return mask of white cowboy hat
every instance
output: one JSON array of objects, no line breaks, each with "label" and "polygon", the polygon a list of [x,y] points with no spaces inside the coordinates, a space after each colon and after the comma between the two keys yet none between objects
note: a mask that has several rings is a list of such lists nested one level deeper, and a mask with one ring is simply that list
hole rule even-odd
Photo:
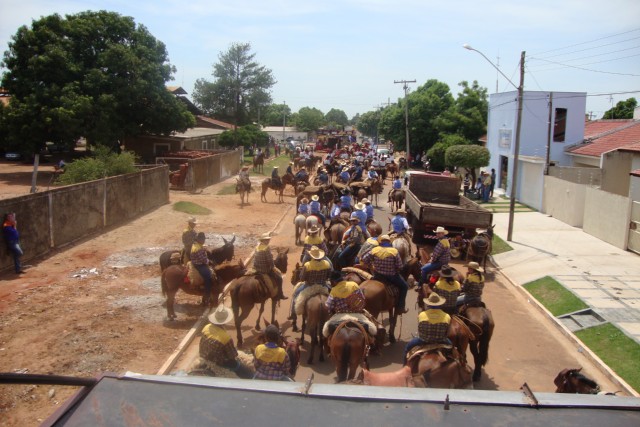
[{"label": "white cowboy hat", "polygon": [[317,247],[318,246],[312,246],[308,253],[313,259],[319,260],[325,257],[325,252]]},{"label": "white cowboy hat", "polygon": [[259,240],[270,240],[271,238],[271,236],[269,232],[262,234],[259,238]]},{"label": "white cowboy hat", "polygon": [[319,201],[319,196],[317,195],[313,195],[311,198],[312,201]]},{"label": "white cowboy hat", "polygon": [[447,230],[443,227],[442,226],[438,226],[435,231],[436,235],[438,233],[442,233],[446,235],[448,234],[448,230]]},{"label": "white cowboy hat", "polygon": [[309,233],[312,234],[319,232],[320,228],[316,225],[312,225],[308,230]]},{"label": "white cowboy hat", "polygon": [[423,301],[427,306],[432,307],[438,307],[444,305],[446,302],[446,298],[442,297],[433,291],[429,296],[428,298],[424,298]]},{"label": "white cowboy hat", "polygon": [[388,241],[390,242],[391,240],[389,235],[387,234],[383,234],[385,235],[381,235],[378,239],[378,241]]},{"label": "white cowboy hat", "polygon": [[405,210],[401,208],[402,209],[398,209],[396,212],[396,214],[405,214],[407,213],[406,210]]},{"label": "white cowboy hat", "polygon": [[232,310],[228,308],[221,304],[217,308],[214,312],[208,316],[209,322],[215,325],[223,325],[229,323],[233,319],[233,315]]},{"label": "white cowboy hat", "polygon": [[273,166],[273,169],[278,169],[278,166]]},{"label": "white cowboy hat", "polygon": [[452,247],[450,250],[451,256],[454,258],[458,258],[461,254],[459,249]]},{"label": "white cowboy hat", "polygon": [[189,217],[187,221],[188,223],[197,224],[197,221],[195,217]]},{"label": "white cowboy hat", "polygon": [[361,210],[365,208],[365,205],[361,202],[359,202],[355,204],[354,209],[357,210]]},{"label": "white cowboy hat", "polygon": [[368,203],[372,203],[367,199],[369,198],[363,198],[361,201],[361,203],[367,204]]},{"label": "white cowboy hat", "polygon": [[465,267],[481,272],[484,272],[484,269],[476,262],[469,262]]}]

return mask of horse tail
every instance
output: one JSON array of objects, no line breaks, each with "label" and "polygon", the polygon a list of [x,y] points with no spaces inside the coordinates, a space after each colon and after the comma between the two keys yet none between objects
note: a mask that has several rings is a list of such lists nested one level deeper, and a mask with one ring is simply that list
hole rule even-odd
[{"label": "horse tail", "polygon": [[485,366],[488,361],[488,354],[489,344],[491,336],[490,323],[490,319],[486,312],[483,318],[482,333],[480,337],[479,348],[479,358],[478,362],[480,366]]},{"label": "horse tail", "polygon": [[338,371],[338,382],[346,381],[347,378],[350,361],[351,346],[346,339],[343,343],[342,352],[342,357],[340,365]]},{"label": "horse tail", "polygon": [[240,286],[236,283],[235,287],[231,290],[232,311],[233,313],[234,319],[238,319],[239,317],[239,307],[240,309],[239,300],[239,296]]}]

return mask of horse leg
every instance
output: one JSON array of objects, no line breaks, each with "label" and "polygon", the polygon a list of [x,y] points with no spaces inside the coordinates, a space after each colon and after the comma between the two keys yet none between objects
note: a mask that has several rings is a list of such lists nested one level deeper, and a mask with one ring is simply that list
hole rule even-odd
[{"label": "horse leg", "polygon": [[[259,313],[257,317],[255,328],[255,330],[259,331],[261,330],[259,322],[263,315],[265,302],[262,302],[260,305]],[[273,323],[273,318],[272,321],[271,323]]]},{"label": "horse leg", "polygon": [[389,342],[393,344],[393,343],[397,342],[394,334],[395,332],[395,328],[397,320],[397,313],[395,307],[388,311],[389,319]]},{"label": "horse leg", "polygon": [[271,301],[272,312],[271,315],[271,321],[272,325],[275,321],[275,317],[276,307],[277,302],[276,300],[272,298]]},{"label": "horse leg", "polygon": [[242,332],[241,327],[243,321],[247,318],[252,306],[244,306],[238,307],[237,303],[232,303],[232,308],[234,313],[236,330],[237,334],[238,347],[241,347],[243,343]]},{"label": "horse leg", "polygon": [[320,351],[319,359],[320,363],[325,361],[324,355],[324,351],[325,339],[322,333],[322,330],[324,326],[324,322],[318,322],[318,323],[314,329],[314,333],[317,338],[317,345],[319,345],[319,353]]},{"label": "horse leg", "polygon": [[305,312],[302,317],[302,325],[300,330],[301,334],[300,342],[301,346],[304,342],[304,335],[306,326],[307,316]]},{"label": "horse leg", "polygon": [[171,290],[167,292],[167,297],[166,301],[167,315],[169,321],[173,320],[177,317],[174,311],[174,306],[176,291]]}]

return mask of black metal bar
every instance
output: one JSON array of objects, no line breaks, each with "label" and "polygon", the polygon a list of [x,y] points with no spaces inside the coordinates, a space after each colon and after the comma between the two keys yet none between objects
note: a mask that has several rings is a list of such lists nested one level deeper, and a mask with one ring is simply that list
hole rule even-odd
[{"label": "black metal bar", "polygon": [[0,384],[25,384],[48,385],[80,386],[92,386],[98,382],[97,378],[77,377],[52,375],[32,374],[10,373],[0,373]]}]

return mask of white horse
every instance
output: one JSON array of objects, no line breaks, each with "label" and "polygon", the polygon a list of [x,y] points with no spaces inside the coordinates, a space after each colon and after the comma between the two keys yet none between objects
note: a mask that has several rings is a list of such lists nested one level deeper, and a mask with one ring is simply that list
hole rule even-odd
[{"label": "white horse", "polygon": [[295,244],[301,243],[302,241],[302,232],[307,229],[307,216],[306,218],[304,214],[299,214],[294,218],[295,230]]},{"label": "white horse", "polygon": [[319,222],[318,218],[314,215],[309,215],[306,219],[306,230],[308,234],[308,231],[311,227],[316,226],[320,228],[324,228],[319,224]]},{"label": "white horse", "polygon": [[411,243],[404,237],[396,237],[392,240],[392,246],[397,249],[400,256],[405,265],[411,258]]}]

